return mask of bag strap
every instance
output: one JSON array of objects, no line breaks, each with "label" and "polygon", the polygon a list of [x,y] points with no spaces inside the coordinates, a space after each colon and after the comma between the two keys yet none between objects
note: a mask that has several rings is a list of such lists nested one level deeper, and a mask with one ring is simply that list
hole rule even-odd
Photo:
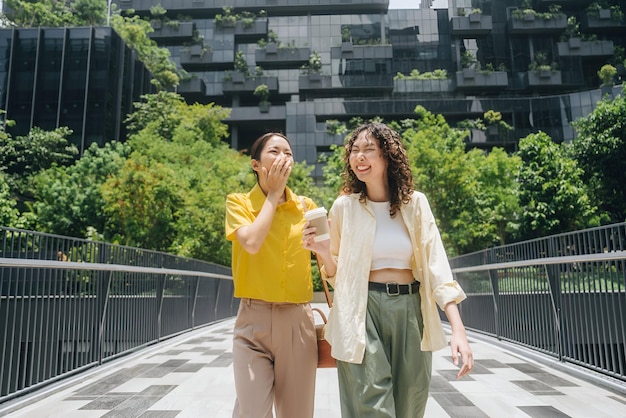
[{"label": "bag strap", "polygon": [[[326,280],[324,280],[321,274],[321,267],[319,267],[323,264],[318,254],[314,253],[315,254],[316,262],[318,269],[320,273],[320,277],[323,287],[325,295],[326,300],[329,307],[330,308],[332,308],[332,301]],[[307,206],[303,196],[299,196],[304,211],[306,212],[307,210]]]}]

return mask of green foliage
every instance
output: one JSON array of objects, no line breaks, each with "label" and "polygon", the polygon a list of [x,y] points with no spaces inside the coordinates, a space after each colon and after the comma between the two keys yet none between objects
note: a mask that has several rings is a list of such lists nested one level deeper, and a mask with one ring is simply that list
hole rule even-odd
[{"label": "green foliage", "polygon": [[321,55],[317,51],[313,51],[310,55],[307,64],[303,65],[301,68],[305,74],[314,73],[320,73],[322,66]]},{"label": "green foliage", "polygon": [[19,212],[16,207],[17,205],[15,200],[11,197],[10,188],[5,174],[0,170],[0,226],[13,226],[17,220],[19,215]]},{"label": "green foliage", "polygon": [[610,16],[611,20],[618,22],[622,22],[624,15],[619,5],[611,4],[611,0],[601,0],[590,3],[586,9],[587,15],[595,17],[599,17],[599,13],[601,9],[610,10]]},{"label": "green foliage", "polygon": [[234,69],[243,73],[246,77],[250,76],[250,71],[246,60],[243,51],[239,50],[235,53],[234,62]]},{"label": "green foliage", "polygon": [[572,143],[572,155],[584,172],[583,177],[594,196],[594,200],[601,209],[609,214],[611,222],[623,222],[626,218],[626,129],[624,125],[626,118],[626,91],[612,100],[604,100],[598,103],[597,107],[587,116],[572,122],[577,134]]},{"label": "green foliage", "polygon": [[583,170],[579,168],[575,160],[569,158],[565,146],[553,142],[547,134],[540,132],[520,139],[518,155],[523,162],[519,172],[520,192],[520,204],[522,208],[520,215],[520,239],[530,239],[600,225],[600,219],[597,208],[592,202],[588,189],[582,181]]},{"label": "green foliage", "polygon": [[253,93],[255,96],[259,97],[260,101],[260,103],[269,103],[270,90],[266,84],[259,84],[255,89]]},{"label": "green foliage", "polygon": [[612,86],[614,83],[614,79],[617,74],[617,69],[613,66],[609,64],[604,64],[601,68],[597,73],[597,74],[601,81],[603,86]]},{"label": "green foliage", "polygon": [[78,148],[67,140],[72,131],[65,127],[58,128],[52,131],[45,131],[36,127],[31,130],[27,136],[19,136],[14,138],[4,132],[0,137],[0,170],[5,172],[12,196],[23,204],[32,200],[32,188],[31,181],[33,176],[41,171],[54,166],[64,166],[72,163],[78,154]]},{"label": "green foliage", "polygon": [[394,78],[394,80],[401,79],[427,80],[442,80],[448,78],[447,70],[443,69],[437,69],[431,72],[420,73],[418,69],[413,69],[408,76],[398,72]]},{"label": "green foliage", "polygon": [[105,232],[106,216],[103,211],[104,203],[101,191],[101,187],[108,178],[117,174],[124,164],[130,152],[130,146],[117,142],[106,143],[101,149],[95,142],[90,146],[79,160],[73,165],[65,167],[53,167],[43,171],[36,175],[33,180],[35,201],[32,211],[36,216],[36,227],[39,231],[74,237],[85,237],[92,231]]},{"label": "green foliage", "polygon": [[139,59],[154,76],[152,83],[160,90],[166,90],[178,85],[180,80],[179,74],[176,65],[171,59],[169,49],[160,47],[155,41],[149,38],[148,34],[153,31],[149,22],[136,15],[131,17],[123,16],[117,14],[112,17],[111,22],[112,26],[115,30],[126,43],[130,47],[136,51]]},{"label": "green foliage", "polygon": [[542,52],[538,52],[535,56],[535,60],[529,64],[528,70],[532,72],[545,71],[555,71],[559,68],[556,62],[550,63],[546,54]]}]

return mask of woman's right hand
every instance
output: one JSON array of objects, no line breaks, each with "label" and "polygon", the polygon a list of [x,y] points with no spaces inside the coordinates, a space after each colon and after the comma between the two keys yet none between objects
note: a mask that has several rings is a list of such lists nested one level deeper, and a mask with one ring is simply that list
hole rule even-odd
[{"label": "woman's right hand", "polygon": [[287,181],[291,172],[292,166],[292,159],[283,154],[281,154],[275,158],[269,170],[269,172],[264,166],[262,169],[263,174],[265,177],[265,183],[268,195],[273,194],[277,194],[282,195],[286,186]]}]

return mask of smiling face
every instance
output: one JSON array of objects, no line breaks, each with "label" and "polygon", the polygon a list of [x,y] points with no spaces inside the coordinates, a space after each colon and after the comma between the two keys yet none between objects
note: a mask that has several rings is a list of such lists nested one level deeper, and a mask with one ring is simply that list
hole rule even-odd
[{"label": "smiling face", "polygon": [[363,130],[354,142],[350,151],[349,159],[350,167],[360,181],[366,183],[369,187],[387,183],[387,168],[388,164],[385,158],[377,140],[371,136],[367,130]]},{"label": "smiling face", "polygon": [[267,139],[263,145],[258,157],[252,160],[252,169],[259,174],[264,166],[268,172],[276,159],[288,160],[290,166],[293,166],[294,161],[290,143],[284,138],[278,135],[273,135]]}]

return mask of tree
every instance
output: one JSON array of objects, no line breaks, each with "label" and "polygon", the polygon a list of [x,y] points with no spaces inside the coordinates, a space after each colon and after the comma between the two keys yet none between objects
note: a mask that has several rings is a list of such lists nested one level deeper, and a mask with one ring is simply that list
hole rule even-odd
[{"label": "tree", "polygon": [[170,53],[168,49],[159,47],[157,43],[148,37],[148,33],[154,32],[149,22],[136,15],[131,17],[124,16],[117,14],[112,17],[111,22],[113,28],[128,45],[137,52],[138,57],[144,64],[149,71],[153,74],[154,78],[151,82],[160,90],[166,90],[178,85],[180,80],[178,70],[175,63],[171,59]]},{"label": "tree", "polygon": [[19,201],[31,200],[32,194],[30,182],[33,176],[39,172],[54,166],[64,166],[73,163],[78,153],[77,147],[69,142],[66,138],[73,132],[64,126],[51,131],[46,131],[36,127],[31,130],[27,136],[19,136],[14,138],[5,132],[0,137],[0,169],[8,175],[8,180],[13,196]]},{"label": "tree", "polygon": [[36,222],[35,226],[39,231],[74,237],[85,237],[94,230],[101,234],[105,233],[106,215],[103,210],[104,202],[101,189],[107,179],[118,174],[130,152],[130,148],[127,144],[115,142],[106,143],[101,149],[95,142],[88,148],[80,159],[70,166],[64,167],[57,166],[43,171],[36,175],[33,180],[35,202],[32,209]]},{"label": "tree", "polygon": [[529,239],[596,226],[601,223],[596,206],[591,203],[587,188],[582,180],[583,170],[579,168],[575,160],[569,158],[564,145],[554,143],[547,134],[540,132],[520,139],[518,155],[523,162],[519,172],[520,192],[520,239]]},{"label": "tree", "polygon": [[0,226],[13,226],[19,215],[19,211],[17,209],[15,200],[11,198],[9,185],[6,180],[6,175],[0,171]]},{"label": "tree", "polygon": [[5,0],[4,6],[9,8],[12,12],[7,16],[14,25],[21,27],[55,27],[72,26],[75,21],[75,17],[65,1],[49,0],[30,1],[26,0]]},{"label": "tree", "polygon": [[626,131],[624,124],[626,117],[626,97],[624,93],[613,100],[604,100],[598,103],[597,107],[587,116],[572,122],[577,134],[572,143],[572,155],[583,171],[583,177],[594,197],[593,201],[597,203],[601,210],[607,212],[611,222],[622,222],[626,220]]},{"label": "tree", "polygon": [[88,25],[93,26],[104,25],[107,21],[107,0],[76,0],[71,4],[71,8],[74,12],[76,21],[78,25]]}]

